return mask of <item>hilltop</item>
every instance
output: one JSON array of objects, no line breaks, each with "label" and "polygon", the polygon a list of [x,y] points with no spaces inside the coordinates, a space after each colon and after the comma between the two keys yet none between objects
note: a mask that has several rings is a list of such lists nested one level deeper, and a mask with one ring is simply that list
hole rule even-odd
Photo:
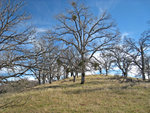
[{"label": "hilltop", "polygon": [[9,93],[1,95],[0,100],[0,113],[76,113],[85,113],[83,112],[90,113],[138,113],[136,112],[142,113],[146,113],[150,112],[150,83],[148,82],[142,82],[132,81],[121,82],[120,78],[111,76],[106,76],[94,75],[92,76],[86,76],[86,81],[84,85],[80,85],[80,78],[77,78],[77,82],[73,83],[72,78],[67,79],[54,82],[55,83],[37,86],[31,89],[18,93]]}]

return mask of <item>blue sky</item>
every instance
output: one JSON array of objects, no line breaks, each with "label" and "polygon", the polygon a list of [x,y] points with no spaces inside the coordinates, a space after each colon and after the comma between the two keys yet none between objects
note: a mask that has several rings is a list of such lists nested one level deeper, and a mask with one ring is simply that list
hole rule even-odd
[{"label": "blue sky", "polygon": [[[150,21],[150,0],[79,0],[84,3],[92,9],[90,9],[97,17],[101,12],[103,10],[107,10],[109,14],[110,13],[112,17],[115,21],[117,23],[118,27],[123,35],[128,35],[134,38],[138,38],[140,35],[144,30],[148,30],[150,27],[150,23],[148,26],[148,21]],[[72,1],[70,0],[25,0],[26,4],[25,8],[23,9],[25,10],[32,15],[32,19],[30,20],[30,24],[31,23],[37,27],[40,32],[41,30],[41,32],[48,28],[52,28],[56,23],[57,22],[55,18],[56,15],[60,13],[65,11],[66,8],[68,8],[69,4]]]}]

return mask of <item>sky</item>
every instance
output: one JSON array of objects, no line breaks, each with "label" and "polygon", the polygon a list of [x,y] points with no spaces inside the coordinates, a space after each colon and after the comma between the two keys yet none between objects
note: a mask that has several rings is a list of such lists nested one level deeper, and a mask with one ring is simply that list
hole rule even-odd
[{"label": "sky", "polygon": [[[146,30],[150,29],[150,0],[78,0],[78,1],[83,3],[90,8],[91,12],[95,14],[95,16],[99,16],[103,10],[107,10],[108,12],[112,17],[115,21],[119,29],[123,36],[129,36],[132,38],[139,38],[141,33],[145,31]],[[32,17],[29,22],[36,27],[37,27],[37,31],[42,32],[43,32],[48,29],[52,28],[56,25],[57,21],[55,17],[59,14],[64,12],[69,6],[69,5],[71,2],[71,0],[25,0],[26,4],[24,8],[24,10],[32,16]],[[149,25],[148,23],[149,21]]]}]

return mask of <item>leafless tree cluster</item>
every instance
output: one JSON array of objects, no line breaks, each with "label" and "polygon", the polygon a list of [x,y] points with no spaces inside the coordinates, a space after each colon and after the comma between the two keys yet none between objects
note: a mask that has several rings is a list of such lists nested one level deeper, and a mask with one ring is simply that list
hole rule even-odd
[{"label": "leafless tree cluster", "polygon": [[[136,41],[130,38],[126,37],[121,41],[120,39],[120,43],[119,43],[108,50],[107,51],[105,50],[99,54],[103,56],[98,56],[98,58],[94,58],[98,65],[96,66],[100,66],[103,67],[104,70],[106,70],[106,74],[107,76],[107,71],[111,69],[113,70],[115,66],[116,67],[118,68],[117,71],[119,70],[122,72],[122,76],[125,78],[127,78],[129,73],[132,69],[133,68],[135,68],[134,72],[135,73],[131,75],[134,76],[141,76],[143,80],[145,80],[147,76],[148,80],[150,75],[149,70],[149,61],[150,53],[149,55],[150,47],[150,31],[144,31],[146,32],[142,33],[141,38],[140,38]],[[105,57],[104,55],[105,53]]]},{"label": "leafless tree cluster", "polygon": [[118,36],[118,32],[114,24],[110,18],[110,16],[105,12],[100,15],[101,16],[97,18],[92,15],[89,11],[87,7],[83,5],[77,4],[74,2],[72,2],[70,10],[67,10],[66,13],[60,15],[59,14],[57,18],[60,23],[52,34],[58,41],[63,41],[66,45],[67,46],[72,46],[76,49],[80,56],[81,72],[81,84],[84,84],[85,79],[86,63],[92,58],[95,53],[104,49],[108,49],[109,48],[114,44],[116,39]]},{"label": "leafless tree cluster", "polygon": [[70,47],[71,48],[68,48],[64,51],[63,52],[60,56],[59,61],[60,59],[62,66],[63,64],[64,70],[64,72],[66,76],[63,78],[68,78],[68,74],[70,73],[71,78],[73,75],[74,80],[73,78],[74,83],[77,75],[78,78],[78,74],[81,72],[80,65],[80,59],[78,51],[74,48]]},{"label": "leafless tree cluster", "polygon": [[129,54],[129,55],[132,59],[133,63],[137,66],[140,71],[140,75],[142,75],[142,79],[145,80],[146,78],[146,74],[149,78],[149,61],[150,53],[149,55],[150,47],[150,31],[146,31],[142,33],[141,36],[138,41],[136,41],[130,38],[126,40],[128,46],[131,48],[132,52],[130,53]]},{"label": "leafless tree cluster", "polygon": [[132,38],[125,37],[124,40],[120,40],[121,34],[118,30],[114,22],[111,17],[107,12],[103,12],[97,17],[90,13],[89,8],[84,5],[73,2],[70,7],[66,12],[61,14],[56,17],[59,23],[56,27],[42,34],[39,34],[32,30],[31,27],[25,26],[26,20],[30,18],[26,13],[19,9],[23,7],[23,1],[19,2],[8,0],[1,0],[0,3],[0,83],[6,82],[9,78],[14,77],[19,77],[27,75],[33,76],[37,79],[39,84],[51,83],[56,80],[67,78],[72,75],[74,83],[79,74],[81,77],[81,84],[84,84],[85,80],[85,72],[91,69],[98,70],[101,75],[105,70],[105,74],[108,75],[110,70],[113,70],[115,66],[121,71],[123,76],[127,78],[129,73],[133,66],[135,66],[140,70],[138,74],[143,76],[142,77],[144,81],[148,75],[150,79],[150,56],[149,52],[150,48],[150,31],[144,32],[138,40],[132,40]]},{"label": "leafless tree cluster", "polygon": [[32,31],[30,27],[25,27],[25,23],[23,26],[23,22],[28,19],[29,16],[24,12],[20,12],[20,8],[23,6],[23,2],[17,2],[9,0],[1,0],[0,3],[0,72],[1,70],[0,78],[0,82],[5,81],[8,79],[6,78],[14,77],[18,77],[28,71],[30,67],[28,61],[29,61],[30,53],[28,48],[29,44],[29,41],[28,41],[33,32]]},{"label": "leafless tree cluster", "polygon": [[44,84],[48,81],[50,83],[52,83],[52,81],[56,76],[59,81],[60,76],[60,72],[62,70],[60,70],[61,68],[59,63],[58,62],[60,51],[59,52],[59,47],[54,45],[54,42],[48,39],[44,36],[41,37],[43,38],[37,39],[33,42],[34,47],[33,45],[33,55],[32,53],[33,57],[31,58],[32,60],[32,65],[33,65],[31,69],[30,67],[30,72],[34,75],[37,80],[38,80],[39,84],[43,83]]}]

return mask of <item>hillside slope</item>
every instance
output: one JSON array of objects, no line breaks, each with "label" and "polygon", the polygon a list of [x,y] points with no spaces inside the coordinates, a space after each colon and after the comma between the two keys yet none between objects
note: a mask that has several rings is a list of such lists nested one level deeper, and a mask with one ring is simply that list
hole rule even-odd
[{"label": "hillside slope", "polygon": [[64,80],[55,82],[52,84],[41,85],[27,91],[25,91],[21,93],[17,93],[1,95],[0,100],[0,113],[76,113],[85,113],[83,112],[90,113],[144,113],[149,113],[150,111],[150,83],[136,82],[126,82],[120,83],[120,81],[113,77],[108,77],[100,76],[96,75],[98,76],[86,76],[86,83],[83,85],[80,84],[80,78],[77,79],[76,83],[74,83],[69,79]]}]

